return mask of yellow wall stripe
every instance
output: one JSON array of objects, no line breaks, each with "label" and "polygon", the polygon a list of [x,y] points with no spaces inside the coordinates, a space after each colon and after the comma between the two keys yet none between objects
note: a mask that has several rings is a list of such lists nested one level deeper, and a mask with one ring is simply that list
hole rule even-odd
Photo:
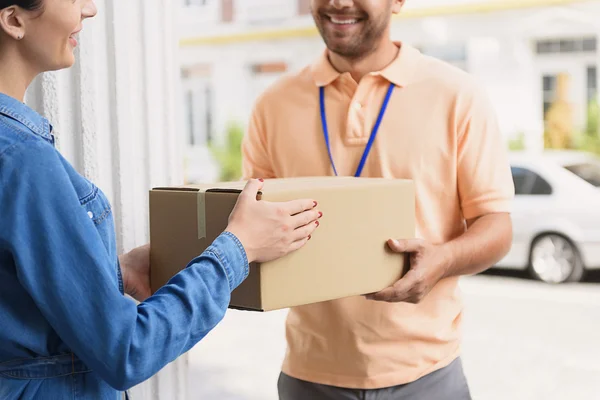
[{"label": "yellow wall stripe", "polygon": [[[414,18],[420,18],[432,16],[443,16],[494,12],[539,7],[557,6],[592,1],[590,0],[495,0],[479,3],[448,5],[422,8],[418,9],[409,9],[394,17],[399,19]],[[211,45],[228,44],[253,41],[276,40],[295,38],[312,37],[318,35],[318,31],[314,26],[298,28],[277,29],[229,34],[185,38],[180,40],[180,47],[186,47],[204,45]]]}]

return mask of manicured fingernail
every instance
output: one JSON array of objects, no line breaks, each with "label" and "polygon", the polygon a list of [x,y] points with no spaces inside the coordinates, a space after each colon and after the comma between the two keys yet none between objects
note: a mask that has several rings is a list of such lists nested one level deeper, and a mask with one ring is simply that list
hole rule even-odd
[{"label": "manicured fingernail", "polygon": [[317,206],[319,204],[315,201],[313,201],[313,208]]},{"label": "manicured fingernail", "polygon": [[324,213],[320,212],[319,211],[318,218],[320,218],[324,215],[322,214]]},{"label": "manicured fingernail", "polygon": [[311,237],[313,236],[309,235],[308,238],[308,240],[311,240]]},{"label": "manicured fingernail", "polygon": [[315,221],[317,228],[320,224],[319,221]]},{"label": "manicured fingernail", "polygon": [[257,180],[261,181],[259,182],[264,182],[264,179],[261,178]]}]

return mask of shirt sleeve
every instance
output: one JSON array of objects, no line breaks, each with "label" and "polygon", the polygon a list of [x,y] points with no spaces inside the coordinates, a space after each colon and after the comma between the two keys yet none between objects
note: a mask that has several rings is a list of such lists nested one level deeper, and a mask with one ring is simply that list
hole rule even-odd
[{"label": "shirt sleeve", "polygon": [[229,304],[231,291],[243,281],[248,273],[248,260],[241,244],[233,234],[225,233],[218,237],[207,250],[146,301],[138,305],[121,294],[114,282],[116,260],[109,257],[100,234],[80,203],[69,177],[56,151],[50,146],[30,141],[0,160],[0,183],[5,190],[0,191],[1,222],[0,241],[9,244],[19,280],[49,323],[59,336],[83,362],[117,390],[125,390],[149,378],[198,342],[222,320]]},{"label": "shirt sleeve", "polygon": [[514,196],[514,189],[506,145],[501,134],[493,107],[486,94],[479,88],[474,87],[460,99],[462,109],[458,127],[457,170],[458,188],[463,216],[467,220],[479,217],[490,213],[511,212],[512,200]]},{"label": "shirt sleeve", "polygon": [[275,174],[272,165],[268,150],[266,132],[262,110],[260,103],[257,103],[252,113],[247,132],[243,140],[242,149],[243,179],[260,178],[264,179],[275,178]]}]

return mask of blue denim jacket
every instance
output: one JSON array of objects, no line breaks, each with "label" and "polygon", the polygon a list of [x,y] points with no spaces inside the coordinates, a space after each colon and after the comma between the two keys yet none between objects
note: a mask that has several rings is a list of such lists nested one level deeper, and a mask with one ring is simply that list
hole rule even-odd
[{"label": "blue denim jacket", "polygon": [[148,300],[138,305],[123,295],[123,286],[116,248],[113,217],[108,200],[99,189],[79,174],[56,150],[48,121],[19,101],[0,93],[0,399],[118,399],[123,391],[149,378],[201,340],[222,318],[227,309],[231,291],[245,279],[248,273],[248,260],[240,241],[230,233],[223,233],[208,249]]}]

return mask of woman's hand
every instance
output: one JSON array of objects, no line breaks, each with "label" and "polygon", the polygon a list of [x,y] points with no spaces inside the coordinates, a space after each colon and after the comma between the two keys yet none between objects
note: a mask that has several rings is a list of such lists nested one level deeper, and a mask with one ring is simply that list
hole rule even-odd
[{"label": "woman's hand", "polygon": [[125,293],[137,300],[141,302],[147,299],[151,295],[150,280],[150,245],[145,245],[134,249],[127,253],[119,257]]},{"label": "woman's hand", "polygon": [[236,236],[242,243],[246,251],[249,262],[266,262],[280,258],[304,246],[311,237],[312,232],[320,225],[318,220],[323,214],[316,210],[317,202],[311,199],[298,200],[276,203],[257,200],[257,195],[263,186],[262,180],[250,180],[240,195],[236,205],[229,218],[228,231]]}]

